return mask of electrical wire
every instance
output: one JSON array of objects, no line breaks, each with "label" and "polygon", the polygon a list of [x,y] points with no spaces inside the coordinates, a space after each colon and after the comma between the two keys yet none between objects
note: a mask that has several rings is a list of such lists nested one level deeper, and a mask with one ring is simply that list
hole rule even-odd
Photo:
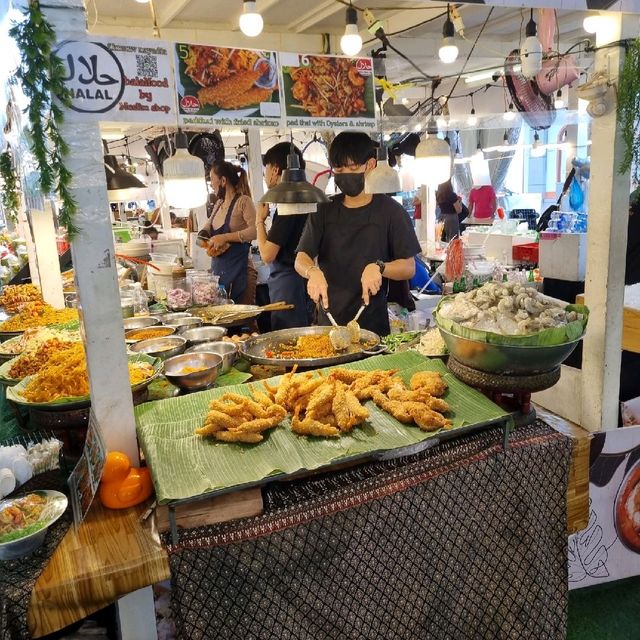
[{"label": "electrical wire", "polygon": [[[426,19],[409,27],[393,32],[386,34],[388,38],[389,37],[399,36],[400,35],[416,29],[424,25],[438,20],[443,17],[447,15],[447,10],[431,18]],[[362,43],[365,45],[375,41],[378,38],[374,37]]]},{"label": "electrical wire", "polygon": [[[446,9],[446,4],[441,6],[424,6],[406,7],[402,6],[390,7],[378,7],[380,6],[373,7],[374,10],[379,11],[399,11],[397,10],[406,11],[419,10],[423,11],[426,9]],[[347,0],[337,0],[335,1],[345,6],[350,6],[350,2]],[[363,13],[365,9],[357,6],[354,3],[353,8]]]}]

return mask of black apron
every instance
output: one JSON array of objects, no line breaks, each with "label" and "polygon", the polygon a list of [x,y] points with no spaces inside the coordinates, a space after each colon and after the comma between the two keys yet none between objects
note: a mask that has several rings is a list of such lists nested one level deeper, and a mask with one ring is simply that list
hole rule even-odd
[{"label": "black apron", "polygon": [[292,266],[281,263],[276,260],[272,264],[270,270],[270,276],[268,280],[269,297],[271,302],[284,301],[295,306],[290,310],[271,313],[271,329],[276,330],[310,326],[310,301],[306,289],[306,280],[299,275]]},{"label": "black apron", "polygon": [[[340,202],[335,203],[342,209],[340,213],[341,223],[334,225],[329,223],[324,231],[323,242],[323,254],[327,256],[319,265],[328,281],[329,309],[338,324],[345,325],[353,319],[359,308],[363,304],[360,280],[364,267],[379,260],[387,260],[390,254],[386,224],[377,223],[375,211],[371,206],[367,214],[356,214],[357,218]],[[388,280],[383,279],[382,286],[377,295],[371,296],[369,304],[363,312],[358,322],[361,328],[372,331],[382,336],[388,335],[390,331],[387,303]],[[330,324],[321,304],[317,323],[324,325]],[[332,263],[331,256],[341,256],[343,265],[339,267]],[[346,280],[341,270],[346,270],[347,262],[351,277]]]},{"label": "black apron", "polygon": [[[223,285],[229,297],[236,303],[240,300],[247,286],[247,274],[250,243],[230,243],[229,249],[220,256],[212,257],[212,274],[219,276],[219,283]],[[211,237],[230,232],[230,220],[239,195],[236,195],[229,206],[223,225],[217,229],[213,229],[213,223],[211,227]],[[212,221],[216,212],[212,213]]]}]

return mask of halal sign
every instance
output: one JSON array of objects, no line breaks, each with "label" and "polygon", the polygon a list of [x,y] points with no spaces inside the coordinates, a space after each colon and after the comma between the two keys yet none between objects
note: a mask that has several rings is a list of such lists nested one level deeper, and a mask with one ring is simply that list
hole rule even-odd
[{"label": "halal sign", "polygon": [[59,47],[56,52],[63,62],[65,69],[65,75],[63,79],[68,90],[71,100],[70,108],[80,113],[103,113],[107,112],[117,105],[125,90],[125,78],[122,66],[115,54],[106,46],[100,43],[85,41],[64,41]]}]

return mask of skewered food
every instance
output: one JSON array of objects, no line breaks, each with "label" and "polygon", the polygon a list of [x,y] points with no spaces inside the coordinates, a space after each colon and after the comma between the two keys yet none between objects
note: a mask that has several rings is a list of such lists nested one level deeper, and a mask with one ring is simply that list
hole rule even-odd
[{"label": "skewered food", "polygon": [[41,302],[30,302],[25,304],[19,313],[0,324],[0,331],[4,332],[19,331],[23,331],[29,328],[38,327],[69,322],[78,319],[78,313],[76,309],[55,309],[49,305]]},{"label": "skewered food", "polygon": [[444,301],[437,311],[440,317],[457,323],[461,326],[507,336],[513,336],[534,334],[545,329],[561,327],[584,317],[575,311],[568,311],[556,302],[541,295],[535,289],[516,283],[500,283],[490,282],[470,292],[457,294],[452,300]]},{"label": "skewered food", "polygon": [[26,284],[22,285],[8,285],[3,288],[0,297],[0,305],[9,313],[13,313],[19,310],[22,305],[29,302],[43,302],[41,292],[39,288],[32,284]]}]

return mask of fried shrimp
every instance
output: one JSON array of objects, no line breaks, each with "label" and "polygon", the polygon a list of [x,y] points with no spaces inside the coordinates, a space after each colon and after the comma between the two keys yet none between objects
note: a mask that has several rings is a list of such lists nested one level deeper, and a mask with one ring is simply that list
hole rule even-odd
[{"label": "fried shrimp", "polygon": [[414,374],[411,379],[410,384],[412,390],[423,389],[432,396],[440,397],[445,393],[448,387],[447,383],[442,378],[441,374],[437,372],[427,371],[422,371]]},{"label": "fried shrimp", "polygon": [[215,85],[198,90],[198,98],[202,105],[212,104],[213,105],[221,105],[222,102],[230,102],[236,97],[246,93],[250,91],[256,81],[261,75],[260,71],[254,70],[243,70],[222,80]]},{"label": "fried shrimp", "polygon": [[435,397],[430,394],[422,387],[415,390],[409,390],[399,387],[392,387],[387,394],[391,400],[415,402],[421,402],[431,409],[440,413],[447,413],[450,409],[448,403],[441,399]]},{"label": "fried shrimp", "polygon": [[410,411],[412,418],[422,431],[434,431],[441,428],[448,429],[452,427],[452,422],[446,419],[439,413],[424,406],[421,408],[412,408]]},{"label": "fried shrimp", "polygon": [[342,432],[349,432],[356,426],[365,421],[369,416],[369,411],[361,405],[354,393],[347,389],[342,385],[338,385],[332,401],[332,410],[336,420],[337,425]]},{"label": "fried shrimp", "polygon": [[349,369],[340,368],[332,370],[329,376],[330,379],[339,381],[348,384],[352,384],[357,380],[369,374],[364,371],[353,370]]},{"label": "fried shrimp", "polygon": [[297,413],[293,417],[291,423],[292,431],[300,435],[328,437],[336,437],[340,436],[340,430],[337,428],[316,420],[307,417],[303,420],[300,419]]},{"label": "fried shrimp", "polygon": [[225,442],[237,442],[253,444],[261,442],[263,440],[263,436],[259,433],[248,433],[237,431],[222,431],[214,433],[214,437],[218,440]]}]

